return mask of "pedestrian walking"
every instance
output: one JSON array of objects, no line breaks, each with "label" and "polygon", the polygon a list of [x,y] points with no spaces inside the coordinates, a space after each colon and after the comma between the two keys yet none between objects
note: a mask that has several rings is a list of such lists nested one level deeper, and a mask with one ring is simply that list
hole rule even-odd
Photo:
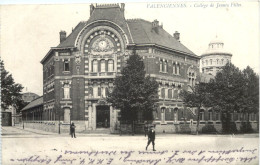
[{"label": "pedestrian walking", "polygon": [[149,131],[148,134],[148,142],[146,147],[146,151],[148,147],[151,142],[152,142],[153,147],[153,151],[157,151],[155,149],[155,141],[154,143],[155,139],[155,131],[153,126],[151,126]]},{"label": "pedestrian walking", "polygon": [[72,121],[72,123],[70,129],[72,139],[74,135],[74,138],[76,138],[75,133],[75,129],[76,127]]},{"label": "pedestrian walking", "polygon": [[144,128],[145,138],[147,134],[148,136],[148,124],[146,120],[144,127]]}]

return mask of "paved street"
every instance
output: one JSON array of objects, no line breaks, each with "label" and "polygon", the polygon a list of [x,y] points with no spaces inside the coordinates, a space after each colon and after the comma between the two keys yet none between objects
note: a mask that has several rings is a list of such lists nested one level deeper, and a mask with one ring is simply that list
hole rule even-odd
[{"label": "paved street", "polygon": [[122,165],[127,164],[131,165],[140,164],[146,165],[151,164],[157,165],[174,164],[221,164],[258,164],[258,150],[259,143],[257,134],[239,135],[198,135],[162,134],[157,135],[155,140],[156,152],[152,152],[152,144],[148,147],[148,152],[144,151],[147,141],[147,137],[139,135],[132,136],[128,135],[121,136],[117,135],[97,134],[77,134],[77,138],[73,139],[68,134],[58,134],[29,129],[24,130],[20,127],[2,127],[2,165],[28,164],[77,164],[117,164]]}]

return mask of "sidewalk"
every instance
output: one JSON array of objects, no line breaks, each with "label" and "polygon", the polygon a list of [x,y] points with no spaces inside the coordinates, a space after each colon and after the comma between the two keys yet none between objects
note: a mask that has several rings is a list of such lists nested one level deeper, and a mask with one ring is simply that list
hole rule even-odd
[{"label": "sidewalk", "polygon": [[22,126],[14,126],[14,128],[24,131],[37,134],[42,135],[60,135],[57,133],[49,132],[41,130],[29,128],[24,128],[24,130]]},{"label": "sidewalk", "polygon": [[[46,135],[57,136],[66,137],[70,137],[69,133],[65,132],[67,133],[61,132],[60,135],[57,131],[57,133],[52,132],[48,132],[43,130],[28,128],[24,128],[24,130],[22,126],[14,126],[13,128],[17,129],[21,131],[23,131],[23,133],[26,133],[27,132],[36,134],[41,135]],[[84,136],[120,136],[117,134],[103,133],[99,133],[83,132],[77,132],[76,130],[76,137],[77,135],[81,137]]]},{"label": "sidewalk", "polygon": [[[2,127],[2,134],[3,136],[10,135],[42,135],[53,136],[66,137],[70,137],[69,133],[62,133],[60,134],[52,132],[47,132],[47,131],[29,128],[24,128],[24,130],[22,126],[15,126],[11,127]],[[223,134],[201,134],[197,135],[187,134],[165,134],[159,133],[155,136],[160,137],[168,137],[172,136],[177,137],[221,137],[243,138],[252,138],[259,137],[259,135],[258,133],[248,134],[237,134],[233,135]],[[106,136],[123,137],[129,136],[134,137],[145,136],[142,134],[137,134],[133,135],[129,134],[123,134],[120,136],[119,134],[101,133],[96,133],[92,131],[78,132],[76,130],[76,136],[81,137],[102,137]]]}]

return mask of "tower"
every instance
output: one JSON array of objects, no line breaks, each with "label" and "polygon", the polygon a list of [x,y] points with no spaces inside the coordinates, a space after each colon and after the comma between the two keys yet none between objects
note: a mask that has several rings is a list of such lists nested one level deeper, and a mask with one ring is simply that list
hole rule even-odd
[{"label": "tower", "polygon": [[215,76],[218,71],[222,69],[221,68],[231,61],[232,54],[225,50],[224,47],[224,43],[216,37],[217,38],[213,40],[209,43],[208,48],[201,56],[201,69],[202,73],[210,74],[211,75]]}]

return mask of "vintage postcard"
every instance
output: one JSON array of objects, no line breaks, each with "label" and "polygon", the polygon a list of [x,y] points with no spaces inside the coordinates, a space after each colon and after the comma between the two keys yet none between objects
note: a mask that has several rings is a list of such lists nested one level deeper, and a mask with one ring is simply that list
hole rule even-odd
[{"label": "vintage postcard", "polygon": [[1,101],[1,164],[6,165],[71,165],[166,165],[175,164],[194,165],[198,164],[209,165],[259,165],[259,60],[259,1],[191,1],[99,3],[75,3],[10,4],[2,3],[0,7]]}]

